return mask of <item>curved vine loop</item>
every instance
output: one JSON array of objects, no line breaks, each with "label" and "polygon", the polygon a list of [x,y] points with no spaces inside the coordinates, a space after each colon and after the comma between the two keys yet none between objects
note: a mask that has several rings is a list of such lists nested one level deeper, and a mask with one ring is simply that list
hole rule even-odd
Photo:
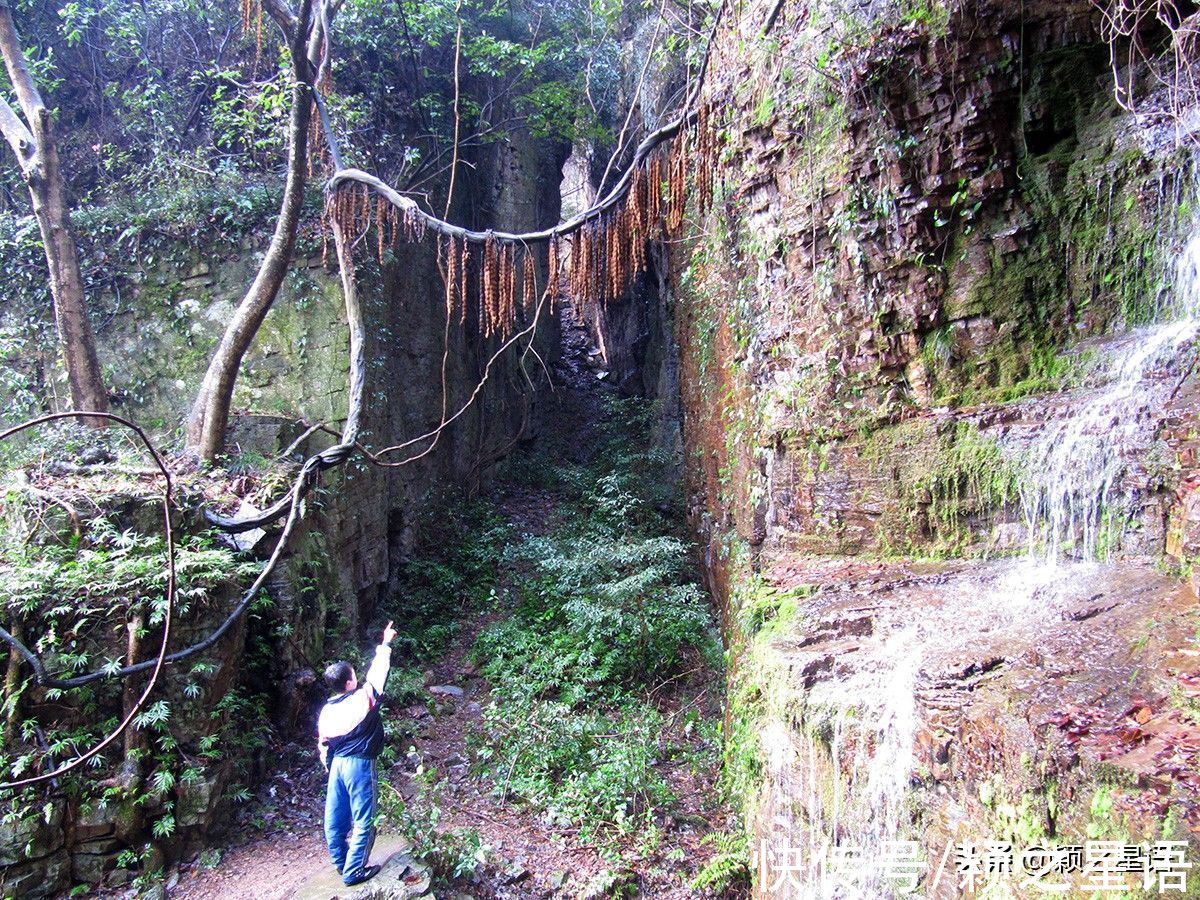
[{"label": "curved vine loop", "polygon": [[[433,446],[392,463],[382,457],[436,437],[477,400],[499,356],[523,337],[532,337],[546,301],[553,302],[553,285],[548,285],[535,304],[529,326],[507,337],[488,360],[483,376],[466,402],[432,431],[373,453],[357,441],[362,391],[352,391],[346,427],[341,434],[323,426],[318,429],[338,437],[338,443],[305,459],[290,490],[268,509],[250,518],[229,518],[206,510],[207,520],[227,533],[240,533],[268,525],[286,514],[286,520],[266,564],[219,626],[205,638],[181,650],[168,653],[176,596],[176,547],[172,528],[173,484],[166,462],[142,429],[123,417],[109,413],[62,412],[35,418],[0,433],[0,441],[41,424],[68,418],[102,417],[133,431],[152,457],[164,481],[164,525],[168,550],[168,579],[162,641],[155,659],[118,667],[109,667],[66,679],[51,676],[41,658],[8,631],[0,627],[0,638],[31,665],[38,685],[63,690],[151,671],[149,682],[132,708],[107,736],[84,753],[52,771],[27,778],[0,783],[0,790],[21,788],[60,777],[86,763],[120,737],[144,707],[155,688],[165,666],[204,651],[221,639],[244,613],[278,563],[299,518],[302,501],[322,471],[342,465],[359,452],[372,466],[400,467],[424,456]],[[655,149],[691,125],[701,113],[696,108],[712,48],[713,36],[729,3],[723,0],[715,15],[696,80],[679,117],[642,139],[629,166],[607,195],[578,216],[549,229],[525,233],[471,231],[423,212],[416,203],[374,176],[360,170],[343,168],[323,98],[317,93],[314,98],[335,171],[325,186],[331,196],[343,182],[356,182],[370,188],[420,223],[421,234],[426,229],[467,242],[486,244],[496,240],[526,244],[549,240],[552,260],[556,257],[557,239],[591,227],[628,195],[636,175]],[[348,302],[352,338],[361,331],[361,309]],[[352,354],[351,384],[364,379],[362,354]],[[277,0],[264,0],[264,8],[279,20],[286,17],[287,8]],[[344,288],[353,289],[352,272],[348,282],[342,260]]]}]

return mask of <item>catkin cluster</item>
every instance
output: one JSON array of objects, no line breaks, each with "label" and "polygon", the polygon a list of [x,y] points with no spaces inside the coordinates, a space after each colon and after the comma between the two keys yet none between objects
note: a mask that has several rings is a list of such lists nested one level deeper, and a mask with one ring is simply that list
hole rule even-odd
[{"label": "catkin cluster", "polygon": [[[568,236],[555,234],[547,242],[547,280],[539,295],[537,262],[534,249],[522,241],[498,238],[490,231],[484,236],[463,234],[459,228],[439,239],[447,316],[463,325],[472,320],[484,338],[511,336],[519,325],[533,320],[540,298],[548,300],[552,314],[562,294],[569,295],[577,309],[606,304],[629,293],[637,277],[648,269],[648,241],[677,238],[681,234],[690,196],[694,215],[703,216],[713,203],[719,128],[712,103],[701,103],[685,128],[646,155],[631,173],[628,187],[620,203],[596,213]],[[366,186],[347,182],[331,193],[325,209],[325,222],[334,221],[352,245],[359,243],[374,227],[376,254],[382,264],[386,250],[401,241],[421,241],[427,231],[427,218],[410,205],[399,209],[380,194],[372,198]],[[567,271],[562,281],[560,268],[565,260]]]}]

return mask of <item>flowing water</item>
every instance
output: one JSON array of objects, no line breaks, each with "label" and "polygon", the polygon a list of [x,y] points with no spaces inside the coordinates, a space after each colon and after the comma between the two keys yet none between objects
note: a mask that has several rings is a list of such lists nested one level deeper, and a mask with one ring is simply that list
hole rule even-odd
[{"label": "flowing water", "polygon": [[[808,819],[797,832],[808,835],[804,887],[795,896],[876,898],[894,895],[895,889],[869,864],[880,859],[895,842],[912,836],[905,807],[913,761],[923,663],[942,635],[955,633],[964,618],[979,622],[979,632],[1023,633],[1035,645],[1040,622],[1078,591],[1078,585],[1105,579],[1103,564],[1121,537],[1131,493],[1121,483],[1131,456],[1148,448],[1161,424],[1161,412],[1189,370],[1192,346],[1200,333],[1200,226],[1199,222],[1175,259],[1171,289],[1160,298],[1159,322],[1114,342],[1114,353],[1100,374],[1103,386],[1068,402],[1065,414],[1045,425],[1020,451],[1027,476],[1021,490],[1022,509],[1030,540],[1025,559],[993,565],[952,593],[941,608],[923,608],[920,620],[877,636],[864,664],[851,674],[814,684],[807,701],[829,723],[828,754],[820,753],[811,732],[802,739],[808,744],[789,751],[808,762],[796,775],[801,784],[783,784],[783,792],[807,807]],[[847,839],[867,867],[838,867],[835,849]],[[772,739],[777,770],[786,770],[787,735],[780,731]],[[819,772],[817,759],[827,759],[831,773]],[[832,796],[820,795],[832,784]]]},{"label": "flowing water", "polygon": [[1021,502],[1028,531],[1030,556],[1040,555],[1055,566],[1064,554],[1084,559],[1108,558],[1127,519],[1123,508],[1130,498],[1120,483],[1131,452],[1147,448],[1160,424],[1160,412],[1187,371],[1185,358],[1200,329],[1200,230],[1195,230],[1176,259],[1171,303],[1160,314],[1162,321],[1141,330],[1123,342],[1106,367],[1107,384],[1068,415],[1047,425],[1025,451],[1026,480],[1021,489]]}]

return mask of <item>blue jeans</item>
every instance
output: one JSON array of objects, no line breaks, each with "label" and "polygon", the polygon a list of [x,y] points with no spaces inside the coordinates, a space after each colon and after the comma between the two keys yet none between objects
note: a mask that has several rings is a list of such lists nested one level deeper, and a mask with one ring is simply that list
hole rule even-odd
[{"label": "blue jeans", "polygon": [[377,784],[374,760],[360,757],[335,757],[330,760],[325,813],[325,833],[328,846],[334,865],[347,883],[359,876],[367,864],[375,835],[373,824],[375,813]]}]

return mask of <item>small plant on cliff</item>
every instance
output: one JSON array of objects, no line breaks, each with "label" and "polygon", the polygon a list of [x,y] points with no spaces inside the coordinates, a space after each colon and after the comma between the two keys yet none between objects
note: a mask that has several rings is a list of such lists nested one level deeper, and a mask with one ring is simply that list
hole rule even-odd
[{"label": "small plant on cliff", "polygon": [[749,840],[745,831],[733,833],[715,833],[704,837],[701,842],[714,844],[717,852],[692,880],[691,885],[694,890],[707,891],[720,896],[732,888],[748,886],[751,877]]},{"label": "small plant on cliff", "polygon": [[971,541],[970,518],[998,510],[1017,499],[1021,472],[1018,464],[1004,456],[996,442],[968,422],[959,422],[951,429],[941,429],[929,420],[917,420],[877,431],[864,443],[862,454],[876,473],[889,478],[897,498],[877,523],[881,544],[906,552],[915,548],[941,553],[961,553]]}]

